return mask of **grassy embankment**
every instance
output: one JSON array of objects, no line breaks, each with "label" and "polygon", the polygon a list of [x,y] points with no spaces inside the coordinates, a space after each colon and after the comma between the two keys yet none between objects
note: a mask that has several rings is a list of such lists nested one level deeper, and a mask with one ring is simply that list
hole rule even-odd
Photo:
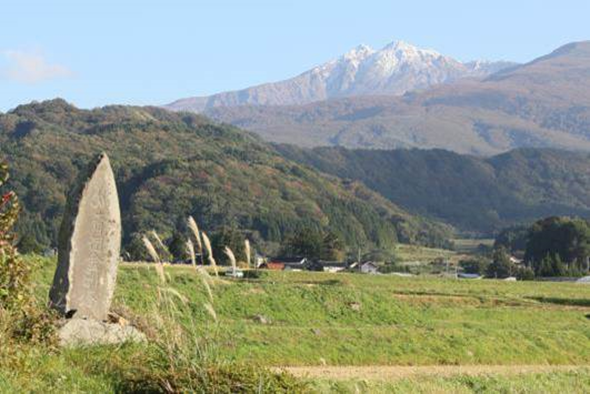
[{"label": "grassy embankment", "polygon": [[[567,283],[552,283],[448,280],[418,277],[406,278],[344,274],[261,272],[258,278],[239,280],[218,279],[213,284],[213,304],[217,317],[216,323],[202,305],[208,294],[191,267],[170,267],[165,271],[169,277],[168,285],[185,298],[183,313],[176,316],[201,337],[209,357],[226,362],[271,366],[324,365],[590,365],[590,286]],[[117,348],[105,347],[38,353],[29,348],[21,357],[19,371],[0,369],[0,388],[8,389],[23,385],[30,387],[67,387],[73,390],[101,391],[118,389],[140,366],[157,371],[158,365],[144,365],[152,359],[150,345],[135,345]],[[313,387],[322,390],[353,391],[361,385],[370,385],[371,391],[389,391],[394,385],[402,391],[423,390],[439,386],[449,392],[461,390],[483,391],[511,387],[548,391],[569,388],[573,391],[590,387],[588,370],[583,368],[577,371],[510,377],[500,376],[404,378],[394,383],[353,381],[336,382],[316,381]],[[158,279],[154,269],[146,265],[123,265],[120,270],[115,302],[115,309],[147,326],[154,315],[153,304],[157,297]],[[37,290],[40,298],[46,296],[53,267],[53,262],[45,261],[39,274]]]}]

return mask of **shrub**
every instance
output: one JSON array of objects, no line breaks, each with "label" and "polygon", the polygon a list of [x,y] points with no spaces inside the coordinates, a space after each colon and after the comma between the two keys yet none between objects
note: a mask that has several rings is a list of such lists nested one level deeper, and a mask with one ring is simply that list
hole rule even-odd
[{"label": "shrub", "polygon": [[532,268],[528,267],[519,267],[516,272],[516,276],[518,280],[534,280],[535,276],[534,270]]},{"label": "shrub", "polygon": [[488,269],[490,262],[486,259],[482,257],[477,257],[472,259],[459,261],[459,264],[463,269],[465,273],[474,274],[485,275]]},{"label": "shrub", "polygon": [[[31,269],[19,255],[14,245],[14,236],[12,229],[18,217],[20,210],[18,199],[13,192],[5,192],[0,202],[0,311],[4,315],[2,319],[7,319],[11,322],[2,329],[10,337],[30,342],[43,342],[51,340],[53,331],[52,313],[35,305],[30,283],[31,275]],[[0,163],[0,187],[4,185],[9,177],[7,163]]]},{"label": "shrub", "polygon": [[[14,244],[14,236],[12,229],[17,219],[20,209],[18,198],[13,192],[9,191],[2,194],[0,202],[0,308],[8,310],[17,310],[22,308],[31,301],[29,285],[30,275],[30,270],[18,255]],[[9,178],[8,167],[6,163],[0,163],[0,188],[4,185]]]}]

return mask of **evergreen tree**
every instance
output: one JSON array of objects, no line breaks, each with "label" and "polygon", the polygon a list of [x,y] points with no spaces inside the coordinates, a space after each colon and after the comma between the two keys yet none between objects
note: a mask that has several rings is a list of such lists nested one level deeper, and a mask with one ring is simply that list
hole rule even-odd
[{"label": "evergreen tree", "polygon": [[169,242],[168,247],[169,252],[173,255],[173,261],[178,262],[182,262],[186,261],[190,259],[189,253],[186,246],[187,238],[183,237],[183,235],[179,232],[175,232]]},{"label": "evergreen tree", "polygon": [[553,260],[549,254],[547,254],[540,262],[537,266],[537,275],[543,277],[549,277],[554,276],[554,271]]},{"label": "evergreen tree", "polygon": [[492,263],[488,267],[487,272],[487,276],[497,278],[506,278],[511,276],[515,273],[516,269],[514,265],[510,260],[510,258],[505,248],[503,247],[499,247],[494,250]]},{"label": "evergreen tree", "polygon": [[125,247],[123,253],[123,258],[128,261],[149,261],[150,259],[148,253],[142,240],[142,235],[139,233],[134,233],[130,238],[130,240]]},{"label": "evergreen tree", "polygon": [[552,266],[553,276],[564,276],[567,272],[566,268],[563,263],[559,254],[554,254],[554,255],[552,259]]},{"label": "evergreen tree", "polygon": [[[557,276],[566,275],[568,271],[584,271],[590,254],[590,224],[583,219],[562,217],[551,217],[537,222],[531,227],[524,260],[539,274],[543,272],[543,276]],[[551,269],[546,265],[550,263]]]},{"label": "evergreen tree", "polygon": [[334,234],[313,228],[307,228],[298,231],[287,239],[286,243],[282,249],[283,254],[292,256],[305,257],[316,260],[338,260],[344,257],[342,241]]},{"label": "evergreen tree", "polygon": [[43,252],[43,246],[38,242],[36,237],[28,233],[24,233],[20,238],[17,244],[17,249],[21,254],[25,254],[34,253],[39,254]]},{"label": "evergreen tree", "polygon": [[230,226],[226,226],[213,234],[211,240],[213,253],[218,264],[229,265],[230,261],[224,251],[225,247],[229,247],[234,254],[238,262],[245,262],[246,258],[244,250],[244,236],[236,227]]}]

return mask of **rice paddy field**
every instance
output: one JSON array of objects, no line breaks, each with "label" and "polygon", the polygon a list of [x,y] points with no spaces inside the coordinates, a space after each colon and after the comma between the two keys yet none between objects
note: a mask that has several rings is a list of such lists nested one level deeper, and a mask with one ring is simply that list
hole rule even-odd
[{"label": "rice paddy field", "polygon": [[[189,266],[169,266],[165,268],[166,284],[162,286],[152,264],[124,264],[120,267],[114,310],[150,333],[151,320],[155,318],[154,302],[164,291],[179,305],[175,318],[192,332],[210,356],[228,362],[289,370],[309,383],[308,391],[316,392],[590,392],[590,286],[572,283],[477,281],[445,279],[422,276],[407,278],[386,275],[336,274],[303,272],[249,271],[244,279],[214,278],[210,281],[212,297],[194,269]],[[50,379],[55,384],[55,374],[62,374],[64,381],[76,378],[78,390],[112,389],[102,367],[92,366],[82,350],[75,349],[24,359],[32,371],[42,368],[49,377],[38,378],[40,388]],[[97,347],[91,351],[98,359],[113,358],[123,364],[142,357],[141,345],[125,345],[118,347]],[[46,298],[55,262],[49,259],[36,259],[39,266],[36,291],[40,299]],[[0,368],[0,388],[23,383],[23,377]],[[360,372],[382,367],[391,372],[376,375]],[[402,368],[417,368],[413,373],[404,374]],[[331,368],[332,373],[316,373],[322,368]],[[203,305],[210,302],[213,311]],[[447,368],[440,374],[436,368]]]}]

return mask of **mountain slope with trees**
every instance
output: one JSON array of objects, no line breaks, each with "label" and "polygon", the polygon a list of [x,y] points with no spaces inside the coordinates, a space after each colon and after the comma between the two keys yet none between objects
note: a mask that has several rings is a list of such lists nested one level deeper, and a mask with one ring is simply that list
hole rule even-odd
[{"label": "mountain slope with trees", "polygon": [[207,232],[227,227],[247,232],[252,241],[258,245],[278,244],[288,235],[305,228],[312,228],[333,233],[347,245],[363,244],[387,247],[398,241],[444,245],[448,228],[410,215],[357,182],[344,182],[334,177],[327,176],[283,158],[269,145],[253,135],[231,127],[216,125],[197,115],[176,114],[157,108],[114,106],[91,110],[79,110],[60,99],[50,101],[20,106],[8,113],[0,115],[0,156],[10,163],[12,175],[12,186],[21,198],[24,210],[20,224],[20,233],[32,237],[26,241],[43,247],[54,245],[67,193],[80,170],[86,166],[92,156],[102,151],[109,153],[116,176],[120,195],[124,229],[124,243],[128,245],[135,239],[134,234],[154,229],[167,238],[184,231],[187,216],[192,214]]},{"label": "mountain slope with trees", "polygon": [[574,215],[590,217],[590,154],[542,149],[520,149],[486,159],[440,150],[350,150],[343,148],[323,148],[305,149],[287,145],[278,145],[277,149],[286,157],[325,172],[344,178],[362,182],[403,208],[413,212],[447,222],[462,230],[481,233],[492,233],[508,225],[531,222],[544,217],[556,215]]}]

